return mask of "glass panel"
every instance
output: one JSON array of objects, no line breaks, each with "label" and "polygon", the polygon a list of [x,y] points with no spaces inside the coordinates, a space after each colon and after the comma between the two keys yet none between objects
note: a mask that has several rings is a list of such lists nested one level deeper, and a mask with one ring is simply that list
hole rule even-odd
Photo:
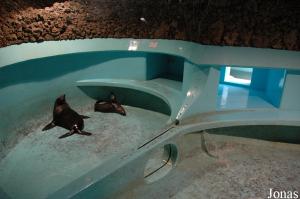
[{"label": "glass panel", "polygon": [[251,80],[253,68],[249,68],[233,67],[227,66],[225,69],[225,73],[224,82],[238,84],[246,85],[250,85],[251,84]]}]

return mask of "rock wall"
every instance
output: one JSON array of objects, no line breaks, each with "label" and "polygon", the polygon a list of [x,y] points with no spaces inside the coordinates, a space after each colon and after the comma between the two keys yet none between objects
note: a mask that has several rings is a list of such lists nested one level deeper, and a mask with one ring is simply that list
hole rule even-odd
[{"label": "rock wall", "polygon": [[41,42],[47,40],[58,40],[92,38],[150,38],[173,39],[192,41],[203,44],[237,46],[249,46],[263,48],[270,48],[294,50],[300,50],[300,1],[296,0],[183,0],[77,0],[1,0],[0,5],[0,47],[27,42]]}]

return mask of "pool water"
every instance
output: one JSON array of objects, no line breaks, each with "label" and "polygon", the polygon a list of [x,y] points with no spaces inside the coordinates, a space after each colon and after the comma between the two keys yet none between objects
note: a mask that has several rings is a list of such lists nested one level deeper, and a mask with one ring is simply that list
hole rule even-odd
[{"label": "pool water", "polygon": [[45,120],[45,123],[39,126],[20,141],[6,156],[0,163],[0,186],[11,198],[44,198],[49,194],[64,186],[96,167],[102,164],[121,152],[135,150],[142,144],[150,139],[157,134],[157,130],[163,128],[170,116],[136,107],[124,106],[127,112],[126,117],[113,113],[106,113],[94,112],[90,110],[83,114],[91,117],[85,120],[85,130],[92,133],[92,136],[73,135],[63,139],[58,139],[59,136],[67,132],[67,130],[59,127],[46,131],[40,131],[49,121]]}]

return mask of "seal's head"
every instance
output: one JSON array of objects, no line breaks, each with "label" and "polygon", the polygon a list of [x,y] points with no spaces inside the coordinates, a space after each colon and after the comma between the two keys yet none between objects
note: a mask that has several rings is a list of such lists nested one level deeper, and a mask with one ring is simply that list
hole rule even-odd
[{"label": "seal's head", "polygon": [[113,102],[117,102],[117,100],[115,95],[112,91],[110,94],[110,101]]},{"label": "seal's head", "polygon": [[120,114],[124,116],[126,116],[126,113],[123,107],[121,105],[120,107],[115,110]]},{"label": "seal's head", "polygon": [[60,106],[66,104],[67,104],[65,98],[65,94],[62,95],[56,99],[55,104],[55,106]]},{"label": "seal's head", "polygon": [[126,114],[125,110],[120,104],[112,103],[114,111],[115,112],[120,114],[124,116],[126,116]]}]

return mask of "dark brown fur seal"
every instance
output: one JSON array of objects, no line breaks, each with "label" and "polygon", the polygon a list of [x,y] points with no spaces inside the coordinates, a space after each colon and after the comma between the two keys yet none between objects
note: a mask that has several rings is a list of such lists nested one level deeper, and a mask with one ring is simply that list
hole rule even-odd
[{"label": "dark brown fur seal", "polygon": [[67,103],[65,99],[65,95],[62,95],[56,99],[53,111],[53,118],[52,122],[45,126],[42,130],[43,131],[49,130],[50,129],[56,126],[59,126],[64,128],[70,130],[69,132],[59,137],[60,139],[63,138],[70,136],[76,133],[82,135],[86,135],[90,137],[91,133],[83,131],[82,131],[84,127],[84,123],[83,119],[89,118],[89,117],[81,115],[80,115],[72,109],[70,107]]},{"label": "dark brown fur seal", "polygon": [[125,110],[117,100],[115,95],[112,92],[110,95],[110,99],[107,101],[100,100],[95,103],[94,110],[98,112],[111,113],[116,113],[120,114],[124,116],[126,116],[126,114]]}]

